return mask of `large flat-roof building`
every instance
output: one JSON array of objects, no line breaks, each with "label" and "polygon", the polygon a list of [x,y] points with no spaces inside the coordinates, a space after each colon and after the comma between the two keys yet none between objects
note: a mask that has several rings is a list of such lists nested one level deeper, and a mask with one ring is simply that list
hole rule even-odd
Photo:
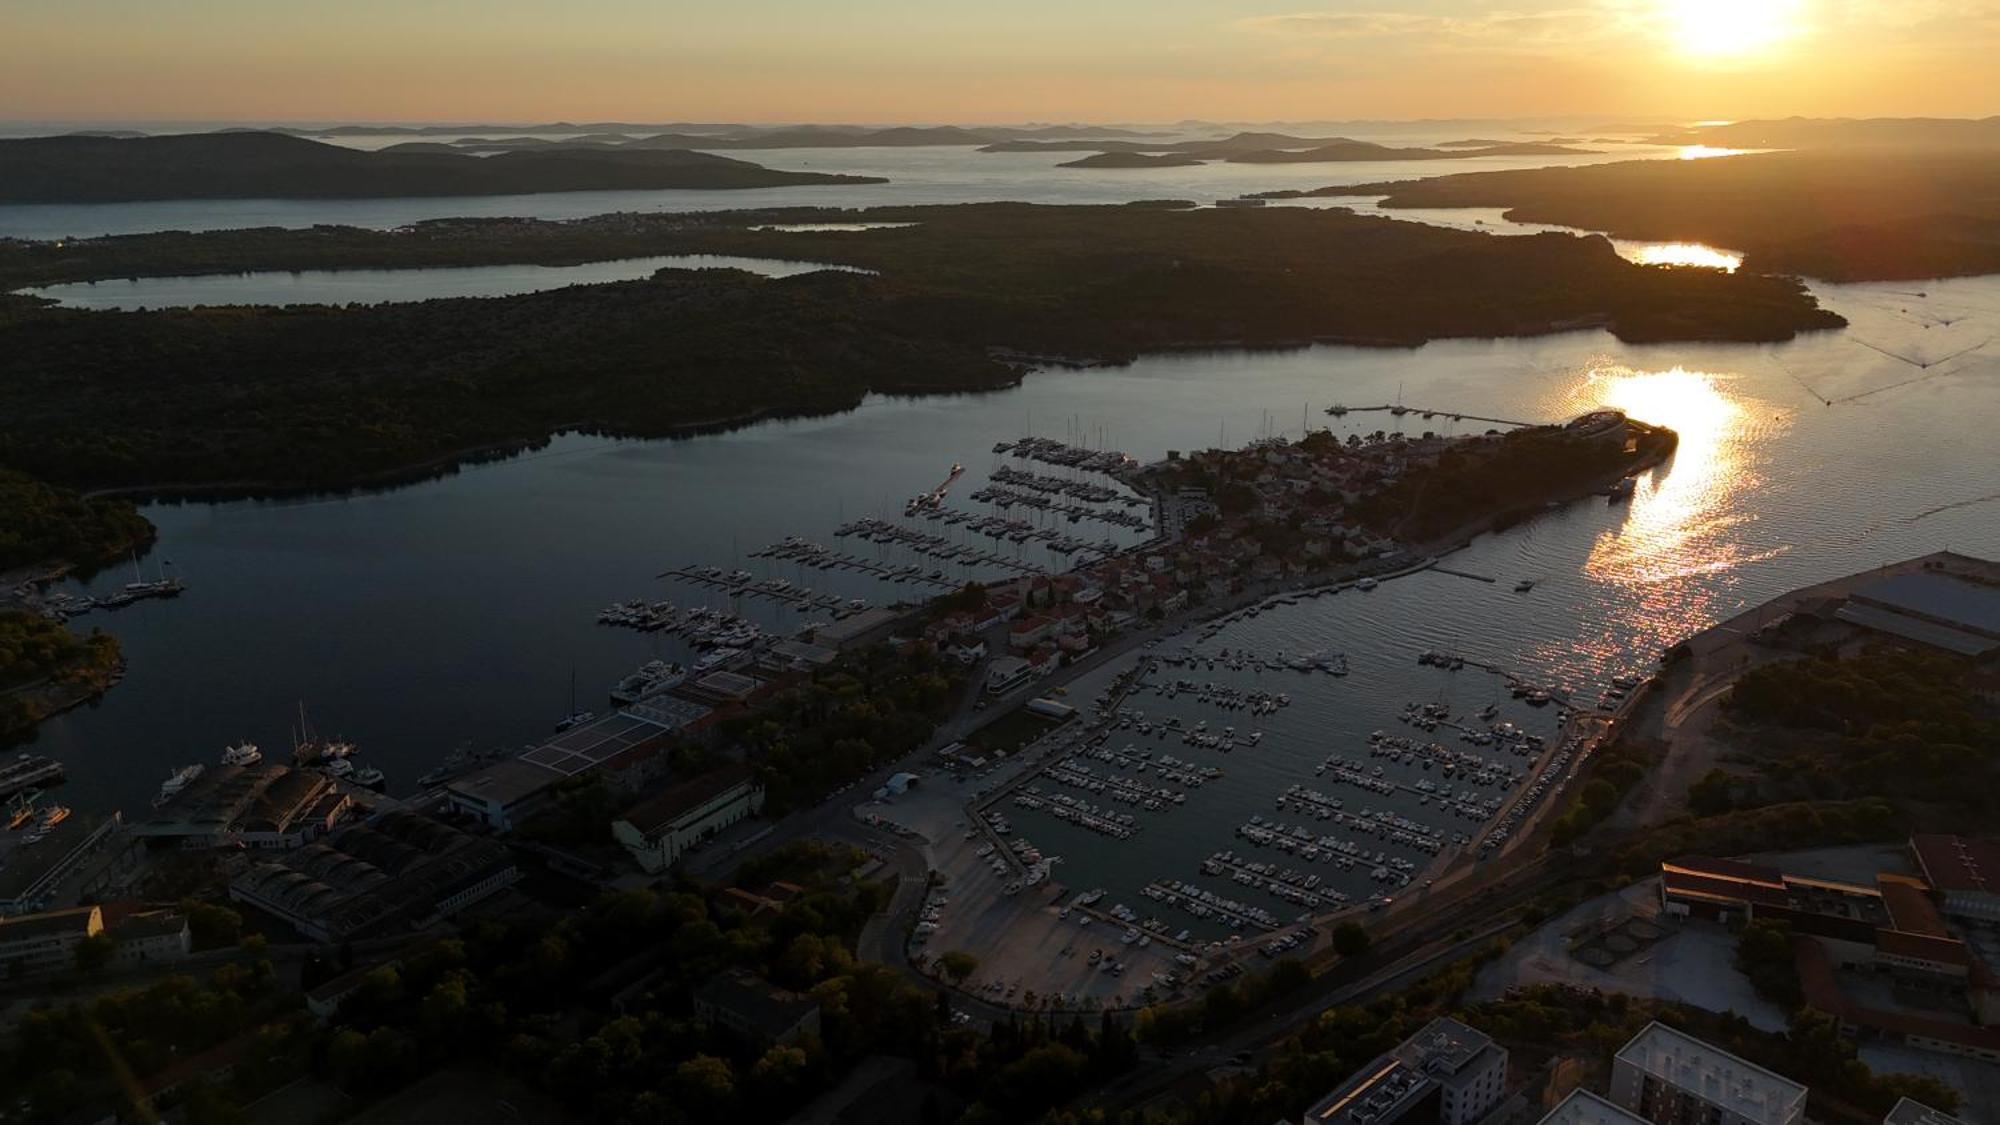
[{"label": "large flat-roof building", "polygon": [[1987,922],[2000,922],[2000,841],[1938,834],[1919,834],[1912,837],[1911,848],[1926,879],[1939,893],[1945,913]]},{"label": "large flat-roof building", "polygon": [[2000,586],[1990,578],[1991,563],[1944,553],[1925,558],[1920,569],[1884,576],[1853,591],[1833,615],[1840,620],[1873,631],[1983,662],[2000,656]]},{"label": "large flat-roof building", "polygon": [[324,773],[273,763],[245,767],[228,765],[212,766],[131,831],[140,839],[187,848],[244,847],[272,850],[294,849],[324,836],[350,814],[356,804],[350,792]]},{"label": "large flat-roof building", "polygon": [[646,872],[656,874],[674,865],[688,849],[724,828],[762,811],[765,793],[746,766],[733,763],[703,775],[683,781],[623,812],[611,825],[612,833]]},{"label": "large flat-roof building", "polygon": [[500,831],[510,831],[548,805],[559,787],[569,779],[591,774],[617,778],[632,777],[634,787],[650,774],[649,765],[663,760],[663,751],[679,738],[700,732],[713,717],[712,709],[701,703],[669,696],[654,696],[641,703],[563,732],[517,757],[502,760],[447,782],[443,787],[450,806]]},{"label": "large flat-roof building", "polygon": [[820,1033],[820,1005],[809,997],[780,989],[746,971],[736,970],[711,978],[695,989],[692,1001],[697,1018],[723,1027],[757,1044],[790,1043]]},{"label": "large flat-roof building", "polygon": [[1663,1125],[1796,1125],[1804,1120],[1807,1087],[1662,1023],[1651,1022],[1614,1056],[1609,1099],[1648,1120]]},{"label": "large flat-roof building", "polygon": [[450,916],[515,882],[520,877],[509,849],[499,841],[466,833],[418,813],[396,809],[370,821],[346,827],[325,840],[285,854],[281,859],[254,863],[230,882],[229,897],[273,914],[313,941],[333,942],[403,928],[422,928]]},{"label": "large flat-roof building", "polygon": [[1959,1118],[1928,1106],[1907,1097],[1901,1097],[1883,1120],[1883,1125],[1967,1125]]},{"label": "large flat-roof building", "polygon": [[1540,1120],[1539,1125],[1653,1125],[1653,1123],[1593,1092],[1577,1088]]},{"label": "large flat-roof building", "polygon": [[1468,1125],[1486,1115],[1505,1095],[1508,1053],[1485,1034],[1453,1019],[1437,1018],[1389,1052],[1373,1060],[1309,1108],[1302,1119],[1303,1125]]}]

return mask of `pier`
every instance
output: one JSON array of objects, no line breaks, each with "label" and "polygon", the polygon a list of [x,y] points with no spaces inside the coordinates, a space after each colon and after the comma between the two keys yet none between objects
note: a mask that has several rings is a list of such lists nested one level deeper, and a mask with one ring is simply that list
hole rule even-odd
[{"label": "pier", "polygon": [[1470,421],[1524,428],[1539,426],[1545,423],[1481,416],[1472,414],[1397,404],[1384,404],[1375,406],[1345,407],[1329,407],[1325,413],[1336,417],[1350,413],[1386,412],[1398,417],[1416,414],[1426,419],[1444,418],[1454,421]]},{"label": "pier", "polygon": [[[713,569],[682,566],[664,572],[657,577],[676,579],[712,589],[722,590],[733,596],[759,597],[798,609],[814,609],[837,613],[852,612],[860,608],[853,604],[860,599],[844,600],[834,595],[818,592],[782,579],[772,579],[759,582],[735,575],[720,575],[709,573]],[[952,583],[938,582],[949,589]]]}]

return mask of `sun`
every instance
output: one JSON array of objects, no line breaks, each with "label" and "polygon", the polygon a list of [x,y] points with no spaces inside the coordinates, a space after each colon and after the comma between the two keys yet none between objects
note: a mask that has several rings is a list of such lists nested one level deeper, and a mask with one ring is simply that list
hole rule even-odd
[{"label": "sun", "polygon": [[1683,52],[1700,59],[1731,59],[1751,55],[1775,45],[1795,33],[1800,0],[1665,0],[1664,13]]}]

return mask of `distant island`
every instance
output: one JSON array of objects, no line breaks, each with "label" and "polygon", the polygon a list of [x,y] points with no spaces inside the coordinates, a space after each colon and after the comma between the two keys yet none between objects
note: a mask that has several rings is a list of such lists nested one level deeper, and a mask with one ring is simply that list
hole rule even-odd
[{"label": "distant island", "polygon": [[1228,137],[1205,141],[1157,142],[1083,140],[1011,140],[985,145],[983,152],[1039,152],[1092,151],[1106,157],[1151,155],[1153,161],[1076,161],[1062,166],[1118,168],[1181,166],[1210,159],[1239,163],[1304,163],[1466,159],[1489,156],[1585,155],[1593,151],[1548,142],[1459,141],[1432,148],[1389,146],[1342,137],[1308,138],[1279,133],[1241,132]]},{"label": "distant island", "polygon": [[1057,166],[1071,168],[1136,169],[1191,166],[1203,164],[1201,159],[1181,154],[1167,153],[1158,155],[1133,152],[1102,152],[1075,160],[1064,162]]},{"label": "distant island", "polygon": [[1843,147],[1677,161],[1629,161],[1582,167],[1467,173],[1420,180],[1262,193],[1265,198],[1308,196],[1383,196],[1387,208],[1500,207],[1511,220],[1564,225],[1634,239],[1701,242],[1742,251],[1750,268],[1838,281],[1901,280],[2000,273],[2000,144],[1993,147],[1918,147],[1889,152],[1869,147]]},{"label": "distant island", "polygon": [[486,157],[436,150],[368,152],[276,133],[248,131],[131,138],[72,136],[0,140],[0,203],[76,203],[182,199],[265,198],[371,198],[673,188],[719,190],[798,185],[882,183],[879,177],[781,171],[736,159],[682,149],[596,149],[509,152]]}]

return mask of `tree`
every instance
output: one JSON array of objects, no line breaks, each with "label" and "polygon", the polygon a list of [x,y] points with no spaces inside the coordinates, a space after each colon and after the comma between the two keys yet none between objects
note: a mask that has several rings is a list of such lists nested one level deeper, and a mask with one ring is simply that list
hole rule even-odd
[{"label": "tree", "polygon": [[1732,780],[1729,774],[1719,769],[1712,769],[1690,787],[1688,797],[1690,810],[1698,816],[1711,816],[1729,811],[1733,806]]},{"label": "tree", "polygon": [[979,962],[971,953],[955,950],[942,954],[937,961],[939,968],[956,984],[960,984],[976,970]]},{"label": "tree", "polygon": [[85,938],[74,947],[73,955],[76,968],[84,974],[93,975],[100,971],[108,964],[115,952],[115,943],[107,934],[99,933]]},{"label": "tree", "polygon": [[1359,924],[1352,922],[1345,922],[1334,929],[1332,936],[1332,944],[1335,951],[1342,957],[1352,957],[1361,955],[1369,949],[1371,940],[1365,929]]},{"label": "tree", "polygon": [[182,900],[181,910],[187,916],[192,945],[196,951],[235,945],[238,940],[242,925],[242,918],[236,911],[214,904],[192,899]]},{"label": "tree", "polygon": [[693,1120],[718,1121],[724,1119],[734,1102],[736,1090],[734,1076],[727,1061],[711,1055],[700,1054],[679,1063],[674,1072],[673,1087]]}]

